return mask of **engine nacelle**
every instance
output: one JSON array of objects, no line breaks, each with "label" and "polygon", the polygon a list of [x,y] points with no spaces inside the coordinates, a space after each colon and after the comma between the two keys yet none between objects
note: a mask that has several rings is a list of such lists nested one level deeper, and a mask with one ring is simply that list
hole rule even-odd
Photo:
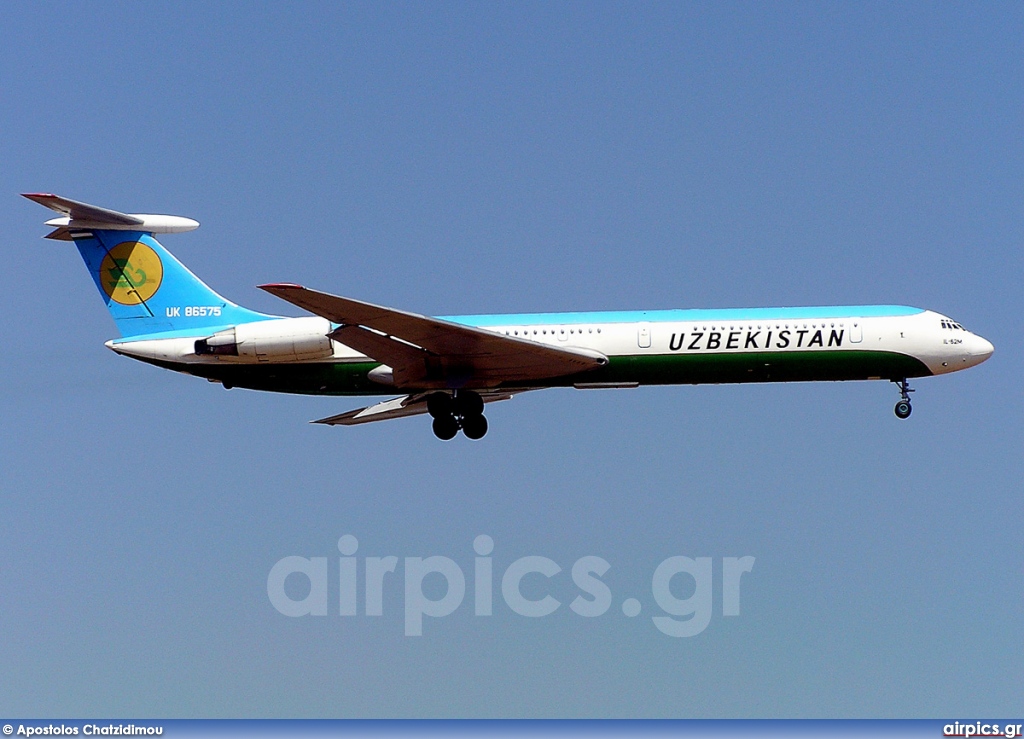
[{"label": "engine nacelle", "polygon": [[269,320],[243,324],[195,341],[195,354],[200,355],[212,355],[239,362],[283,362],[325,359],[334,355],[332,340],[327,335],[332,329],[329,320],[317,317],[307,317]]}]

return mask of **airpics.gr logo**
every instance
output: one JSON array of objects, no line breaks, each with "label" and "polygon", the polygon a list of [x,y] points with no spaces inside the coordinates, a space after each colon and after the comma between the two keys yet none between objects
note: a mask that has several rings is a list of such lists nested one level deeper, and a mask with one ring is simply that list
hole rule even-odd
[{"label": "airpics.gr logo", "polygon": [[160,287],[163,275],[163,268],[160,258],[152,248],[138,241],[129,241],[118,244],[107,253],[100,266],[100,281],[106,295],[114,301],[123,305],[137,305],[152,298]]}]

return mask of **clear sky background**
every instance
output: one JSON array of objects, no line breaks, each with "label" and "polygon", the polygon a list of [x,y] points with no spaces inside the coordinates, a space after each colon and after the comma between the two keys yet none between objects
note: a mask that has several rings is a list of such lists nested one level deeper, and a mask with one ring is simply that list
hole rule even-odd
[{"label": "clear sky background", "polygon": [[[51,716],[667,716],[1020,716],[1024,641],[1024,506],[1022,502],[1021,286],[1024,233],[1024,7],[1018,3],[562,4],[246,4],[196,3],[7,4],[0,32],[0,221],[4,224],[0,364],[0,713]],[[901,303],[942,311],[994,342],[997,353],[982,367],[919,382],[911,420],[894,418],[895,387],[885,383],[540,391],[492,407],[486,440],[438,442],[423,417],[351,429],[310,426],[307,421],[360,406],[360,399],[300,398],[231,390],[120,358],[102,346],[117,333],[72,245],[41,240],[49,213],[16,193],[45,190],[116,209],[194,216],[203,228],[162,242],[221,293],[253,309],[297,314],[253,286],[283,280],[428,314],[783,305]],[[423,638],[403,636],[401,568],[387,586],[383,616],[285,618],[270,605],[265,584],[272,564],[287,555],[329,557],[332,614],[336,614],[337,539],[353,533],[362,555],[449,556],[471,573],[474,536],[493,536],[496,575],[521,555],[547,555],[565,569],[549,583],[527,581],[528,595],[549,591],[564,603],[551,617],[527,620],[496,601],[492,618],[472,616],[472,590],[453,616],[427,621]],[[715,558],[715,612],[707,630],[676,640],[654,629],[651,572],[671,555]],[[590,620],[570,612],[572,562],[587,554],[606,558],[613,608]],[[757,565],[743,580],[741,616],[721,615],[721,557],[750,555]],[[625,597],[642,602],[638,618],[622,615]]]}]

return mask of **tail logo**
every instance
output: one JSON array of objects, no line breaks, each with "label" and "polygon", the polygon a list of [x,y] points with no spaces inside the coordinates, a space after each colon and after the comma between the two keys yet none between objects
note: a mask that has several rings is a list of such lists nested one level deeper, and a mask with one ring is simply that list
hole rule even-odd
[{"label": "tail logo", "polygon": [[160,258],[152,248],[141,242],[132,241],[119,243],[109,251],[101,263],[100,272],[100,282],[106,295],[112,300],[123,305],[137,305],[152,298],[160,287],[163,275],[163,267]]}]

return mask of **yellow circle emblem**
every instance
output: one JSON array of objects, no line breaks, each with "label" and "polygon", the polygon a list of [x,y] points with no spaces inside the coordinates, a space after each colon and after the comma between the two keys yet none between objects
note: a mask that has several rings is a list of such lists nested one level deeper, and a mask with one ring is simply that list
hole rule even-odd
[{"label": "yellow circle emblem", "polygon": [[152,248],[141,242],[131,241],[120,243],[109,251],[101,263],[100,272],[100,282],[107,296],[116,302],[125,305],[137,305],[152,298],[160,287],[163,275],[162,261]]}]

